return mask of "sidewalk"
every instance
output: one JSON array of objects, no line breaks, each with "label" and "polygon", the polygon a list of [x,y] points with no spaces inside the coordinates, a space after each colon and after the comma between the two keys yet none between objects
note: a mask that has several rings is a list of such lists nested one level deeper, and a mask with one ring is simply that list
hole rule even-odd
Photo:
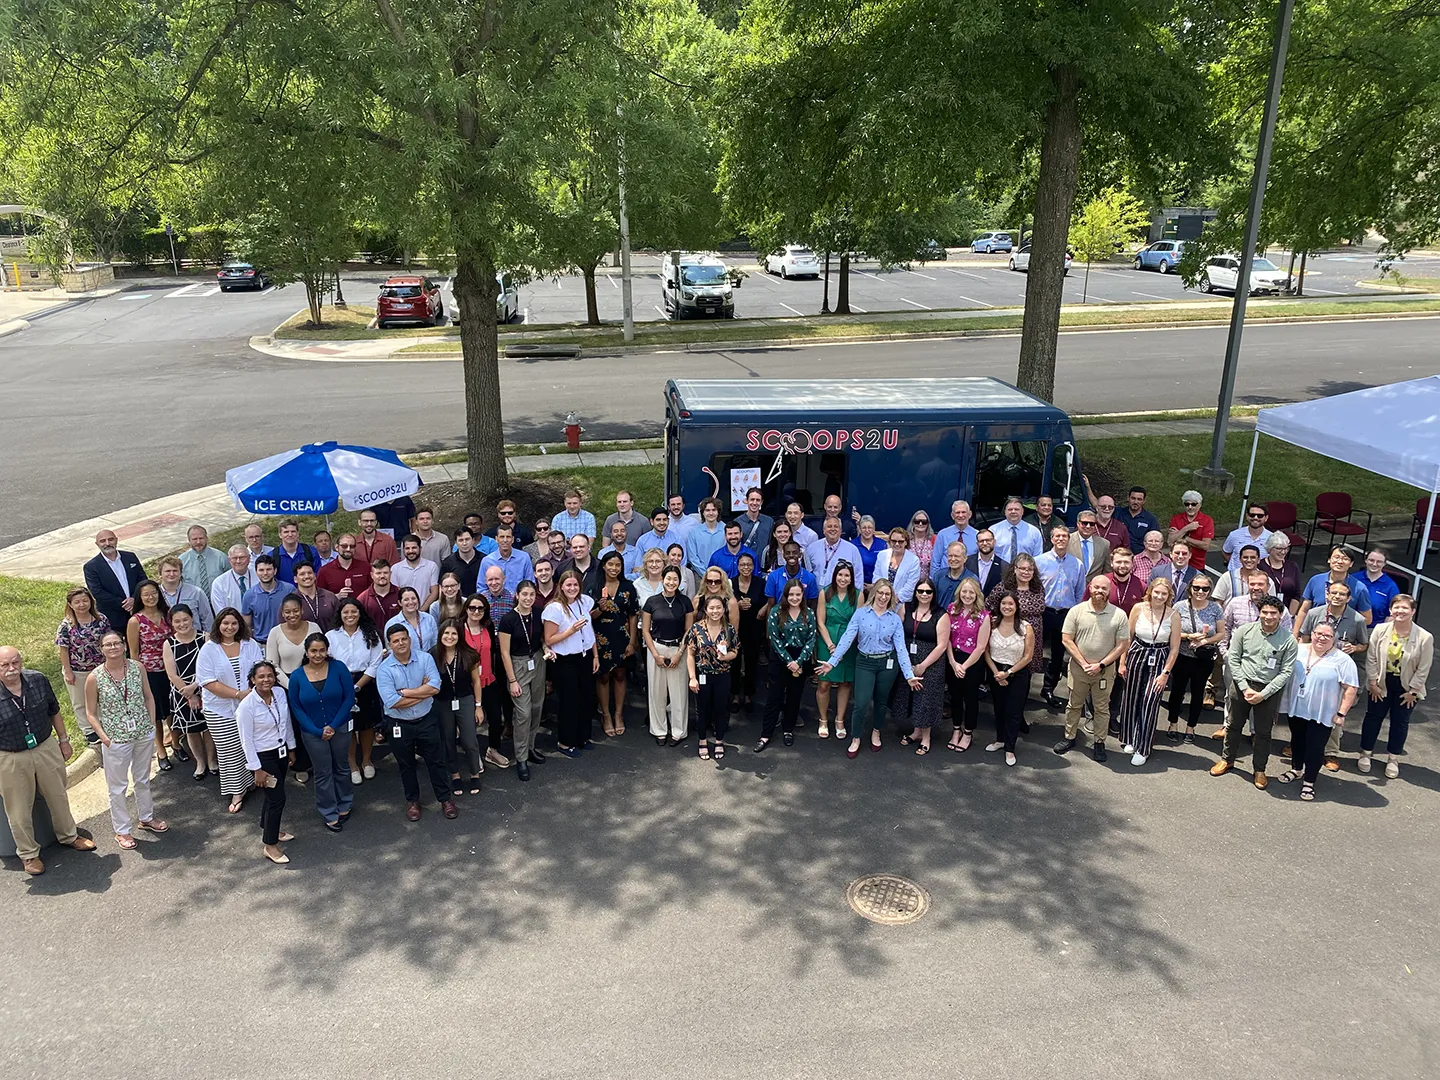
[{"label": "sidewalk", "polygon": [[[773,339],[729,339],[658,341],[630,346],[596,338],[616,333],[617,324],[600,327],[538,328],[532,333],[514,332],[515,343],[562,343],[581,347],[590,356],[639,355],[664,352],[709,352],[746,348],[846,345],[930,337],[1016,335],[1019,329],[982,327],[834,337],[777,337]],[[286,339],[271,334],[251,336],[249,344],[255,351],[280,358],[326,362],[453,362],[459,359],[459,338],[453,334],[343,340]],[[892,311],[861,314],[748,319],[716,325],[717,332],[736,327],[775,327],[783,333],[798,326],[835,326],[897,322],[905,323],[1023,317],[1024,306],[919,311]],[[1231,298],[1219,297],[1163,303],[1063,305],[1062,314],[1109,312],[1142,312],[1155,314],[1154,320],[1114,324],[1120,329],[1194,328],[1228,324]],[[1402,298],[1391,288],[1351,296],[1250,298],[1251,310],[1275,304],[1361,303]],[[1279,323],[1424,316],[1426,312],[1376,312],[1351,314],[1289,315],[1260,321]],[[693,332],[696,324],[665,322],[636,324],[647,334],[675,333],[679,337]],[[1215,319],[1183,320],[1166,319],[1166,311],[1215,309]],[[413,346],[453,342],[455,351],[406,354],[402,351]],[[1108,328],[1106,323],[1062,326],[1060,332],[1090,332]],[[1440,294],[1405,293],[1404,300],[1440,300]],[[500,338],[502,355],[511,331]]]},{"label": "sidewalk", "polygon": [[[66,582],[78,580],[81,566],[94,554],[94,535],[103,528],[114,529],[124,550],[133,551],[143,562],[187,547],[187,532],[194,523],[203,525],[210,531],[245,525],[255,518],[249,512],[237,509],[221,483],[153,500],[69,525],[0,550],[0,575]],[[507,459],[507,470],[514,475],[569,468],[658,464],[663,463],[663,451],[658,449],[631,450],[514,456]],[[466,479],[466,462],[420,466],[417,471],[426,484]]]}]

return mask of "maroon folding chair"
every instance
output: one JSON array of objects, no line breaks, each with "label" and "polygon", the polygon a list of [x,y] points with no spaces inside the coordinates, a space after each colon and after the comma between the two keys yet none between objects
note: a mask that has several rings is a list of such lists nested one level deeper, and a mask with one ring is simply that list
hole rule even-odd
[{"label": "maroon folding chair", "polygon": [[[1407,555],[1413,553],[1418,554],[1420,537],[1424,530],[1429,508],[1429,498],[1422,498],[1417,501],[1412,527],[1406,549]],[[1426,547],[1440,541],[1440,506],[1437,506],[1432,522]]]},{"label": "maroon folding chair", "polygon": [[[1351,542],[1351,538],[1364,537],[1359,546],[1362,552],[1368,551],[1371,522],[1370,512],[1354,508],[1351,496],[1342,492],[1327,492],[1316,495],[1315,514],[1311,529],[1309,542],[1313,546],[1315,532],[1329,533],[1333,543]],[[1356,514],[1365,516],[1366,520],[1363,526],[1354,520]],[[1363,554],[1352,561],[1359,563],[1363,561]]]},{"label": "maroon folding chair", "polygon": [[[1263,504],[1267,514],[1266,527],[1273,532],[1282,532],[1290,543],[1292,554],[1297,548],[1304,553],[1308,548],[1308,540],[1299,532],[1298,525],[1310,526],[1311,522],[1298,520],[1298,508],[1294,503],[1280,501]],[[1262,559],[1266,555],[1262,551]]]}]

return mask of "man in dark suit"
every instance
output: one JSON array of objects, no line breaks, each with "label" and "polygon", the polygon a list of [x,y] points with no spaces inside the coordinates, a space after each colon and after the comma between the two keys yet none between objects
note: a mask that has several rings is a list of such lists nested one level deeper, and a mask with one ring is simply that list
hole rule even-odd
[{"label": "man in dark suit", "polygon": [[987,595],[998,585],[1002,583],[1008,564],[995,555],[995,535],[990,529],[982,529],[977,534],[978,553],[968,558],[965,565],[968,572],[980,581],[982,598]]},{"label": "man in dark suit", "polygon": [[1069,553],[1080,559],[1087,581],[1108,571],[1111,546],[1108,540],[1099,535],[1097,515],[1093,511],[1085,510],[1078,515],[1076,532],[1072,534],[1069,543]]},{"label": "man in dark suit", "polygon": [[136,585],[146,577],[138,556],[131,552],[118,550],[118,538],[113,530],[105,529],[97,534],[95,540],[99,553],[85,564],[83,571],[85,584],[94,596],[99,611],[105,615],[111,626],[123,636],[134,605],[132,595]]}]

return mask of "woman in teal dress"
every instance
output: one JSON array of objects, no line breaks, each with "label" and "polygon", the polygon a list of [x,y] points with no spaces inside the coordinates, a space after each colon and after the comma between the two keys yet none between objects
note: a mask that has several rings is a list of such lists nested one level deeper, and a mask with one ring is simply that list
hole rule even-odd
[{"label": "woman in teal dress", "polygon": [[[846,560],[837,563],[831,583],[820,595],[817,608],[819,639],[817,646],[817,660],[828,661],[836,641],[843,635],[859,604],[859,593],[855,586],[855,568]],[[835,735],[839,740],[847,737],[845,718],[850,702],[855,670],[854,653],[842,659],[839,665],[818,679],[816,686],[816,699],[819,716],[819,738],[828,738],[828,714],[832,686],[837,688],[836,698]]]}]

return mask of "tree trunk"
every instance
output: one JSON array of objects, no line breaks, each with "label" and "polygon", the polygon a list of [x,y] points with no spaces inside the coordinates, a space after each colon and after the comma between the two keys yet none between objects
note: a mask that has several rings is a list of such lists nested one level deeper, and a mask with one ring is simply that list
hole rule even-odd
[{"label": "tree trunk", "polygon": [[837,291],[836,302],[833,310],[835,314],[850,314],[848,282],[850,256],[848,251],[841,251],[840,256],[839,278],[837,285]]},{"label": "tree trunk", "polygon": [[587,326],[600,326],[596,293],[596,267],[594,262],[580,267],[584,283],[587,318]]},{"label": "tree trunk", "polygon": [[465,399],[468,464],[467,487],[471,494],[487,502],[507,491],[498,355],[498,335],[496,317],[498,287],[493,257],[487,252],[457,245],[454,291],[458,309]]},{"label": "tree trunk", "polygon": [[315,278],[307,275],[304,279],[304,284],[306,295],[307,306],[309,310],[311,323],[317,329],[322,326],[322,316],[321,307],[323,298]]},{"label": "tree trunk", "polygon": [[1295,293],[1296,296],[1304,296],[1304,283],[1308,254],[1308,252],[1302,252],[1300,258],[1300,265],[1298,278]]},{"label": "tree trunk", "polygon": [[1054,94],[1048,106],[1034,207],[1030,262],[1027,276],[1025,309],[1016,386],[1047,401],[1053,400],[1056,357],[1064,275],[1065,248],[1077,184],[1082,135],[1078,101],[1081,77],[1075,64],[1058,64],[1052,71]]},{"label": "tree trunk", "polygon": [[1287,292],[1293,294],[1295,291],[1295,273],[1296,253],[1292,246],[1287,271],[1287,283],[1288,287]]}]

